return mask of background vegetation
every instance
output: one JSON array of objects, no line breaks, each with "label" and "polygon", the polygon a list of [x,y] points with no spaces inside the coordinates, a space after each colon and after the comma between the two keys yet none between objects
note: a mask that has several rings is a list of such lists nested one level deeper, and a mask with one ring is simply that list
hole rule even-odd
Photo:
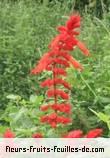
[{"label": "background vegetation", "polygon": [[[57,33],[55,29],[57,25],[63,24],[70,15],[75,12],[79,12],[82,15],[81,40],[85,42],[91,53],[91,58],[84,59],[77,49],[74,53],[77,59],[84,65],[85,69],[81,75],[72,69],[68,70],[69,77],[68,79],[71,83],[73,87],[72,94],[73,114],[74,124],[68,129],[82,129],[86,132],[90,128],[100,127],[104,129],[104,137],[110,137],[110,9],[109,11],[110,4],[110,0],[90,0],[86,1],[76,0],[49,0],[4,0],[0,2],[0,134],[9,126],[17,132],[18,136],[30,136],[38,127],[39,110],[38,108],[43,101],[44,91],[39,86],[39,82],[44,78],[46,74],[44,74],[34,77],[30,75],[30,71],[42,54],[48,50],[47,46],[53,36]],[[49,131],[47,135],[51,136],[53,132]]]}]

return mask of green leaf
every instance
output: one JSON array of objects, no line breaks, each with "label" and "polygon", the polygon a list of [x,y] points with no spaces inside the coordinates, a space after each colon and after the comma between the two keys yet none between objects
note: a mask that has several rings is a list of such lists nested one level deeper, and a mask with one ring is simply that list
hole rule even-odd
[{"label": "green leaf", "polygon": [[0,134],[4,133],[7,128],[10,128],[7,126],[1,126],[0,124]]},{"label": "green leaf", "polygon": [[11,94],[9,95],[5,98],[12,100],[21,100],[21,97],[18,95]]},{"label": "green leaf", "polygon": [[99,119],[106,123],[110,131],[110,115],[107,115],[101,112],[98,113],[92,109],[89,108]]},{"label": "green leaf", "polygon": [[[24,108],[22,108],[16,113],[11,113],[8,115],[13,117],[13,122],[17,122],[22,116],[24,114],[27,112],[27,109],[23,107]],[[23,121],[24,121],[24,120],[23,119]]]},{"label": "green leaf", "polygon": [[110,98],[106,97],[101,97],[99,98],[102,103],[110,103]]},{"label": "green leaf", "polygon": [[110,117],[107,115],[101,112],[100,113],[99,111],[98,116],[100,119],[101,120],[107,123],[109,121]]},{"label": "green leaf", "polygon": [[33,103],[34,106],[39,106],[43,100],[44,97],[41,95],[42,96],[37,96],[31,95],[30,98],[30,102]]}]

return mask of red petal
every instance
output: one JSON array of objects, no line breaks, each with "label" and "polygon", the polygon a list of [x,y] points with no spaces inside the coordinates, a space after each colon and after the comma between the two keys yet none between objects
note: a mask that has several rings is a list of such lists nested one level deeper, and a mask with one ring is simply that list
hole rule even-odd
[{"label": "red petal", "polygon": [[36,74],[42,72],[46,67],[48,63],[49,55],[49,53],[45,53],[47,54],[44,54],[42,58],[40,60],[38,65],[33,69],[32,69],[31,73],[34,74]]},{"label": "red petal", "polygon": [[45,86],[50,87],[52,84],[52,80],[51,79],[47,79],[41,83],[41,87],[47,87]]},{"label": "red petal", "polygon": [[67,22],[66,25],[69,30],[73,30],[75,28],[80,27],[80,16],[78,15],[72,15]]},{"label": "red petal", "polygon": [[71,57],[70,61],[72,65],[73,65],[75,69],[78,69],[82,71],[83,69],[82,65],[76,60],[71,56]]},{"label": "red petal", "polygon": [[83,53],[85,56],[89,56],[90,54],[89,50],[88,50],[84,44],[82,42],[78,41],[77,44],[77,45]]},{"label": "red petal", "polygon": [[61,33],[68,31],[66,30],[68,29],[64,26],[61,26],[57,27],[57,30]]}]

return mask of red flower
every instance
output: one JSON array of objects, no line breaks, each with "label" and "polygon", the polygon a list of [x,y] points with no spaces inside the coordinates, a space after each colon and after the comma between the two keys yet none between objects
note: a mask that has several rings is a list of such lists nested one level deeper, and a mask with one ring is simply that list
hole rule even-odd
[{"label": "red flower", "polygon": [[53,68],[53,73],[56,75],[61,75],[66,76],[66,71],[64,69],[60,68]]},{"label": "red flower", "polygon": [[69,104],[53,104],[52,106],[51,104],[52,109],[62,112],[67,113],[69,114],[71,111],[71,105]]},{"label": "red flower", "polygon": [[[83,69],[82,65],[76,60],[71,56],[70,57],[69,53],[65,52],[57,52],[59,51],[56,52],[58,56],[60,56],[64,58],[76,69],[78,69],[82,71]],[[49,54],[50,56],[54,56],[55,54],[54,50],[53,52],[50,52]]]},{"label": "red flower", "polygon": [[71,123],[71,119],[66,117],[60,116],[58,117],[57,118],[57,122],[59,123],[66,124]]},{"label": "red flower", "polygon": [[61,116],[58,116],[57,113],[51,113],[53,114],[43,116],[42,118],[41,116],[41,122],[45,123],[43,122],[45,122],[51,125],[52,128],[56,128],[58,123],[63,124],[67,124],[71,122],[71,120],[72,119]]},{"label": "red flower", "polygon": [[62,98],[68,100],[69,99],[69,95],[63,91],[61,90],[55,89],[57,90],[52,89],[47,91],[47,96],[50,97],[60,96]]},{"label": "red flower", "polygon": [[79,41],[78,40],[77,45],[83,53],[85,56],[89,56],[90,55],[89,51],[81,41]]},{"label": "red flower", "polygon": [[78,15],[72,15],[69,19],[66,24],[66,27],[69,29],[67,30],[72,30],[76,28],[80,27],[80,16]]},{"label": "red flower", "polygon": [[70,114],[71,110],[71,105],[69,104],[65,104],[61,103],[63,104],[59,104],[45,105],[41,106],[40,110],[41,108],[41,111],[46,111],[50,108],[56,111],[57,111]]},{"label": "red flower", "polygon": [[102,129],[94,129],[90,131],[85,135],[87,136],[83,136],[83,132],[81,130],[77,130],[71,131],[63,137],[66,138],[84,138],[82,137],[87,138],[95,138],[101,136],[103,131]]},{"label": "red flower", "polygon": [[83,69],[82,65],[72,57],[71,57],[70,61],[72,65],[73,65],[75,69],[78,69],[82,71]]},{"label": "red flower", "polygon": [[68,83],[64,80],[60,78],[56,78],[54,81],[55,84],[60,84],[64,86],[65,88],[70,89],[71,89],[70,85],[68,84],[70,83]]},{"label": "red flower", "polygon": [[41,116],[41,122],[45,122],[51,125],[52,128],[56,128],[57,124],[57,120],[56,122],[57,118],[57,114],[55,113],[51,113],[53,114],[43,116],[42,118]]},{"label": "red flower", "polygon": [[65,60],[61,58],[53,58],[52,60],[51,58],[48,64],[50,65],[53,64],[57,64],[62,65],[66,67],[69,67],[70,66],[67,60]]},{"label": "red flower", "polygon": [[67,33],[69,32],[65,32],[63,33],[62,33],[55,37],[55,38],[51,43],[49,47],[49,48],[53,50],[53,49],[58,48],[60,50],[69,50],[69,51],[73,50],[74,46],[78,45],[77,44],[77,40],[71,35]]},{"label": "red flower", "polygon": [[68,31],[67,28],[68,27],[62,26],[58,26],[57,29],[60,33],[64,33]]},{"label": "red flower", "polygon": [[48,116],[49,120],[56,120],[57,116],[57,114],[55,113],[53,113]]},{"label": "red flower", "polygon": [[75,36],[80,34],[79,31],[72,30],[68,30],[68,28],[64,26],[58,26],[57,29],[61,34],[66,33],[67,33],[72,36]]},{"label": "red flower", "polygon": [[32,135],[32,138],[43,138],[42,134],[40,133],[36,133]]},{"label": "red flower", "polygon": [[48,121],[48,116],[45,115],[41,117],[41,122],[43,123]]},{"label": "red flower", "polygon": [[40,110],[43,111],[47,111],[49,109],[50,105],[44,105],[46,106],[41,106]]},{"label": "red flower", "polygon": [[64,80],[60,78],[57,78],[53,79],[48,79],[42,82],[41,85],[42,87],[46,87],[47,85],[47,87],[51,87],[51,86],[60,84],[64,86],[65,88],[70,89],[71,89],[69,84]]},{"label": "red flower", "polygon": [[43,56],[39,62],[39,64],[33,69],[32,69],[31,73],[34,74],[40,73],[41,72],[45,70],[48,62],[49,54],[47,53],[43,55]]},{"label": "red flower", "polygon": [[58,34],[51,42],[48,47],[50,47],[48,48],[52,50],[52,51],[56,49],[58,49],[59,51],[58,43],[60,39],[60,36]]},{"label": "red flower", "polygon": [[49,87],[53,85],[53,83],[52,79],[47,79],[41,83],[41,87],[47,87],[45,86]]},{"label": "red flower", "polygon": [[46,70],[50,71],[54,71],[52,72],[56,75],[61,75],[66,76],[67,73],[66,72],[63,68],[59,68],[55,67],[57,68],[52,68],[52,66],[47,65],[46,68]]},{"label": "red flower", "polygon": [[69,51],[73,50],[74,46],[76,46],[77,42],[77,41],[74,37],[69,35],[68,33],[65,33],[60,35],[60,39],[58,45],[59,43],[58,47],[63,50],[68,50]]},{"label": "red flower", "polygon": [[57,127],[57,123],[53,121],[52,120],[50,124],[52,128],[56,128]]},{"label": "red flower", "polygon": [[86,136],[84,137],[89,138],[95,138],[101,136],[103,131],[102,129],[94,129],[90,131],[86,134]]},{"label": "red flower", "polygon": [[15,134],[9,129],[7,129],[3,135],[4,138],[14,138],[15,136]]},{"label": "red flower", "polygon": [[79,138],[83,137],[83,132],[80,130],[73,130],[75,131],[70,131],[66,136],[65,134],[64,138]]}]

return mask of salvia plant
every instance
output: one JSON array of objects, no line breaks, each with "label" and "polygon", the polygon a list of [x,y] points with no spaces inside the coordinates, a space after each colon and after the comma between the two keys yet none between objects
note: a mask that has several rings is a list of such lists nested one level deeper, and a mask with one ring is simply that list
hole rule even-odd
[{"label": "salvia plant", "polygon": [[[56,128],[58,124],[63,124],[65,125],[71,123],[71,118],[69,117],[71,114],[71,106],[69,101],[70,99],[70,95],[69,91],[71,90],[71,86],[69,84],[66,80],[67,76],[66,69],[72,65],[75,69],[81,70],[83,69],[80,63],[71,56],[70,51],[72,51],[76,46],[80,48],[82,51],[84,55],[88,56],[90,52],[86,48],[83,43],[79,41],[76,37],[79,33],[79,32],[75,30],[80,26],[80,16],[76,15],[77,16],[71,16],[69,20],[67,21],[65,26],[61,26],[57,28],[59,32],[59,34],[53,39],[49,45],[49,51],[43,55],[43,56],[39,62],[39,64],[32,70],[32,74],[37,74],[45,70],[47,71],[51,71],[52,73],[51,78],[49,78],[42,82],[41,85],[43,87],[47,87],[48,89],[46,93],[48,100],[47,105],[42,106],[40,110],[46,111],[50,109],[52,109],[51,113],[42,117],[41,118],[41,122],[47,123],[51,125],[52,128]],[[50,98],[54,98],[51,100],[50,102]]]},{"label": "salvia plant", "polygon": [[[49,125],[56,130],[56,128],[71,124],[72,120],[71,119],[71,115],[72,115],[70,99],[71,93],[71,86],[67,81],[67,74],[66,69],[72,66],[73,66],[75,70],[81,71],[83,70],[83,66],[70,54],[77,46],[85,56],[89,56],[90,55],[89,51],[84,44],[76,37],[80,34],[78,30],[77,30],[80,26],[80,19],[81,19],[79,15],[72,15],[67,21],[65,25],[63,26],[59,26],[57,29],[59,33],[50,43],[48,47],[49,48],[48,52],[43,55],[39,62],[34,69],[32,69],[31,73],[35,75],[36,75],[42,72],[47,71],[51,72],[50,78],[48,78],[41,83],[41,87],[45,88],[46,87],[47,88],[46,95],[46,104],[42,105],[40,109],[45,112],[43,116],[41,116],[40,121]],[[102,133],[102,129],[96,128],[98,129],[93,129],[90,131],[85,135],[84,135],[82,130],[77,130],[71,131],[66,134],[63,137],[61,134],[61,137],[70,138],[78,138],[82,137],[93,138],[101,135]],[[9,130],[9,129],[4,133],[4,137],[11,137],[15,135]],[[40,133],[36,133],[31,137],[37,138],[42,137],[44,136]]]}]

